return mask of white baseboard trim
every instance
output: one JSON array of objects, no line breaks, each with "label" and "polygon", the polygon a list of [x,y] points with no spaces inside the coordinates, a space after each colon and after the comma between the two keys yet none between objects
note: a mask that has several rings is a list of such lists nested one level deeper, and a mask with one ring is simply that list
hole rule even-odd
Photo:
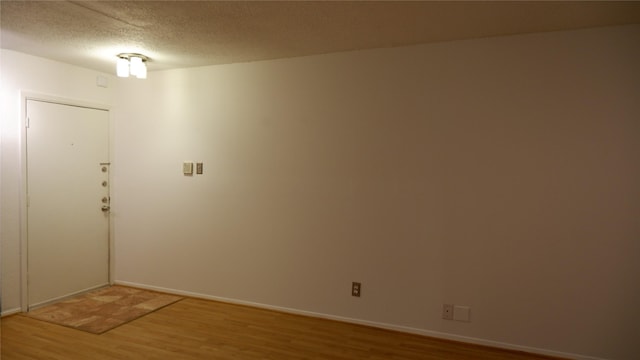
[{"label": "white baseboard trim", "polygon": [[448,340],[487,346],[536,354],[579,360],[607,360],[602,358],[588,356],[555,351],[494,341],[428,330],[363,320],[301,310],[227,298],[192,292],[130,282],[116,280],[114,285],[120,285],[184,296],[233,304],[242,305],[294,314],[355,324],[419,335]]},{"label": "white baseboard trim", "polygon": [[[112,284],[102,284],[97,286],[92,287],[75,292],[43,302],[35,304],[29,306],[30,311],[31,310],[51,304],[78,295],[104,287],[111,285]],[[15,308],[13,309],[5,310],[0,313],[0,317],[3,317],[23,312],[21,308]]]},{"label": "white baseboard trim", "polygon": [[3,311],[0,313],[0,317],[3,317],[16,314],[22,312],[21,308],[13,308],[15,309],[11,309]]},{"label": "white baseboard trim", "polygon": [[84,289],[67,294],[51,299],[41,302],[35,304],[29,305],[29,310],[33,310],[42,307],[58,302],[62,301],[69,298],[82,294],[95,290],[106,287],[110,285],[109,283],[105,283],[98,285],[94,286]]}]

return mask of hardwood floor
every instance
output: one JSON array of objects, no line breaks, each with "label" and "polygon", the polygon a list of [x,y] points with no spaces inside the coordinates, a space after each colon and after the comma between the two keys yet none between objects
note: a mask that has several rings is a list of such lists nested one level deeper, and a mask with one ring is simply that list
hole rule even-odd
[{"label": "hardwood floor", "polygon": [[199,299],[188,298],[103,334],[96,335],[17,315],[3,318],[1,326],[1,360],[44,359],[59,360],[90,359],[94,360],[113,359],[229,359],[240,360],[249,359],[370,359],[374,360],[405,359],[487,359],[507,359],[528,360],[553,358],[466,344],[373,328],[369,327]]}]

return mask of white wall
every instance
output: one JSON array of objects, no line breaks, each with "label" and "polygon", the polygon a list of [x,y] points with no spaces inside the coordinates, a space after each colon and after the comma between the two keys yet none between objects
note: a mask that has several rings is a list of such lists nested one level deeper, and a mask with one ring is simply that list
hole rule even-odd
[{"label": "white wall", "polygon": [[[115,84],[114,76],[93,71],[16,52],[2,49],[0,53],[0,99],[1,119],[0,130],[2,135],[0,192],[1,196],[0,249],[1,253],[2,309],[3,313],[14,311],[20,308],[20,283],[21,279],[20,266],[20,221],[22,181],[23,181],[21,160],[22,144],[21,91],[75,102],[111,105]],[[96,87],[96,78],[99,74],[110,79],[110,88]]]},{"label": "white wall", "polygon": [[[111,104],[115,127],[113,214],[116,225],[116,277],[119,281],[402,327],[418,332],[448,334],[544,351],[616,359],[640,358],[637,337],[640,327],[638,275],[640,271],[640,161],[640,71],[640,26],[507,37],[150,73],[148,81],[121,79],[108,90],[96,88],[94,72],[2,50],[2,309],[19,306],[19,235],[18,218],[19,152],[18,88]],[[471,323],[440,320],[442,302],[472,306]],[[180,172],[184,160],[204,161],[205,175],[187,177]],[[363,297],[350,297],[350,281],[363,282]]]},{"label": "white wall", "polygon": [[[423,333],[437,332],[563,353],[618,359],[640,358],[637,336],[640,332],[638,275],[640,271],[640,140],[640,26],[496,38],[152,73],[146,82],[129,83],[116,102],[122,107],[116,130],[117,185],[113,196],[116,220],[116,278],[120,281],[404,327]],[[472,306],[471,323],[440,320],[442,302]],[[205,175],[189,177],[181,175],[181,162],[203,160]],[[363,297],[350,298],[350,281],[363,282]]]}]

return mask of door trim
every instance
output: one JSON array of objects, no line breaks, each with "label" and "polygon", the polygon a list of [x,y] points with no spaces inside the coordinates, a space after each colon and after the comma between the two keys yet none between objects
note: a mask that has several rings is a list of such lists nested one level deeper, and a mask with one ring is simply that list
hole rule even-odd
[{"label": "door trim", "polygon": [[[109,174],[109,183],[113,184],[113,124],[111,120],[111,106],[106,104],[74,99],[66,98],[48,94],[28,91],[20,91],[20,133],[19,144],[20,170],[19,205],[19,222],[20,258],[20,305],[22,313],[29,311],[28,300],[28,257],[27,218],[27,135],[26,127],[27,125],[27,101],[29,100],[52,103],[62,105],[81,107],[107,111],[109,115],[109,159],[111,163]],[[109,230],[109,250],[108,280],[109,284],[113,285],[114,281],[113,277],[115,264],[114,259],[114,222],[113,213],[110,213]]]}]

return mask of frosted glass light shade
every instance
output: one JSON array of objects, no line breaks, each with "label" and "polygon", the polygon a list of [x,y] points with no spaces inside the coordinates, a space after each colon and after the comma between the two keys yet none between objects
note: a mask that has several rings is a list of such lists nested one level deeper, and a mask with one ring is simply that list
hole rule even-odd
[{"label": "frosted glass light shade", "polygon": [[142,61],[141,65],[137,71],[136,75],[135,76],[140,79],[146,79],[147,77],[147,68],[145,63],[143,62]]},{"label": "frosted glass light shade", "polygon": [[117,75],[120,77],[125,77],[134,76],[140,79],[147,79],[147,70],[146,63],[150,59],[144,55],[135,53],[122,53],[117,55],[118,58],[117,63]]},{"label": "frosted glass light shade", "polygon": [[136,76],[143,71],[142,69],[144,66],[142,59],[143,58],[132,56],[130,59],[130,74],[134,76]]},{"label": "frosted glass light shade", "polygon": [[129,63],[128,59],[124,58],[118,58],[117,63],[117,76],[120,77],[128,77],[129,75]]}]

